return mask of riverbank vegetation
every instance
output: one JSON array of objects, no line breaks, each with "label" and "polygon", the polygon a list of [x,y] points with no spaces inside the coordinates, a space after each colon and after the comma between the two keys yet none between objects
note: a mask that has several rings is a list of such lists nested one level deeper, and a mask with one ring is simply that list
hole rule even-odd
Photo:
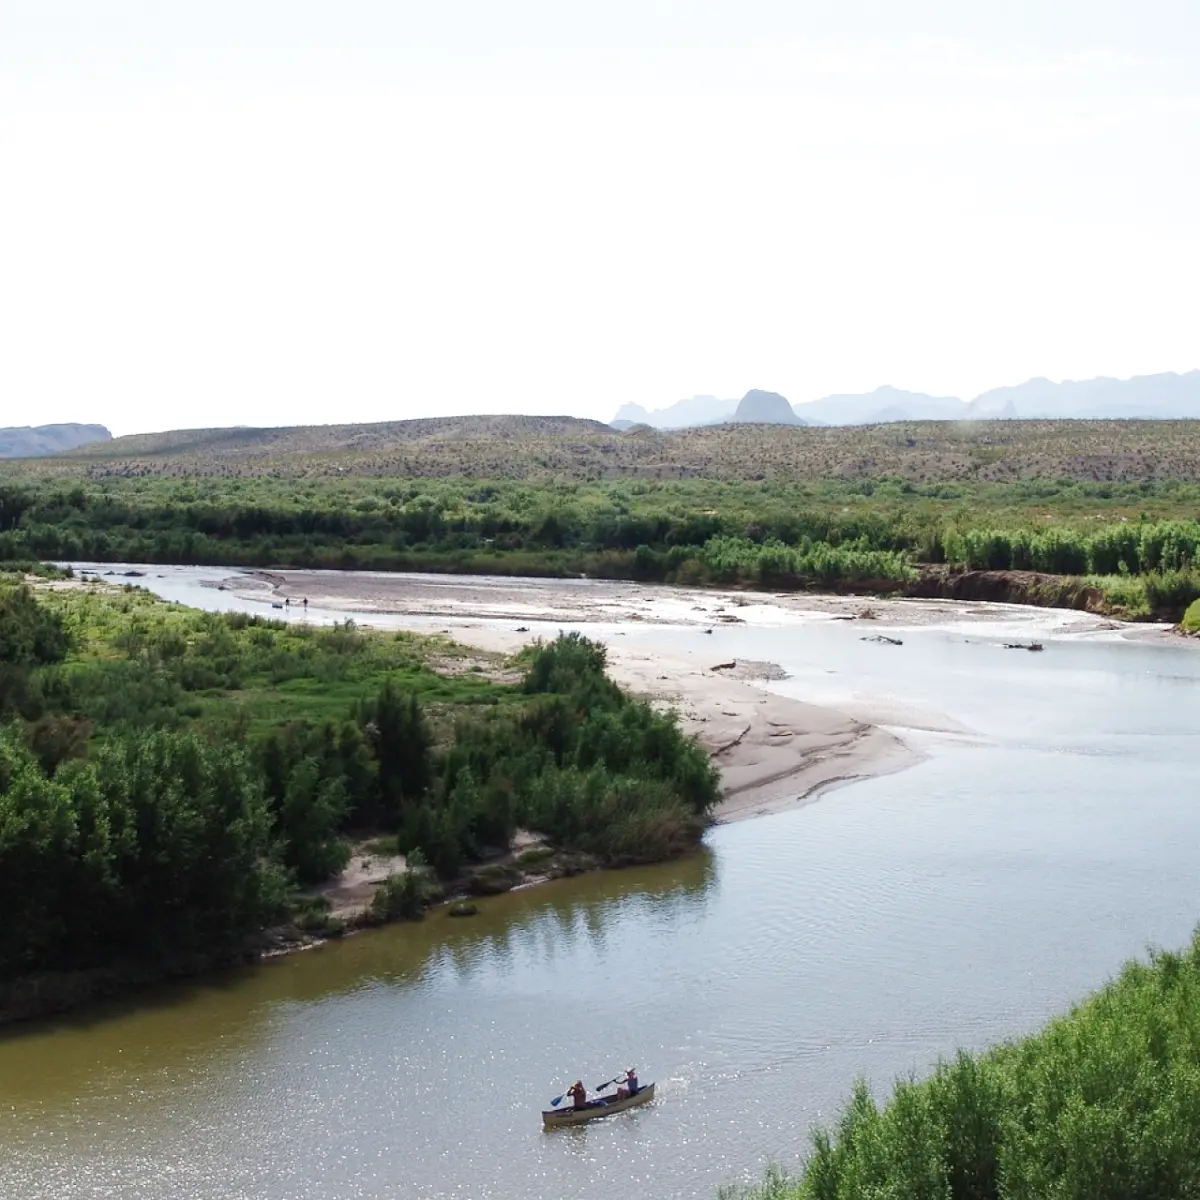
[{"label": "riverbank vegetation", "polygon": [[[872,590],[896,594],[958,595],[956,577],[967,572],[992,573],[995,599],[1066,602],[1133,618],[1177,619],[1199,595],[1200,485],[1146,477],[1137,482],[1031,479],[1008,481],[915,482],[899,477],[827,480],[574,480],[546,476],[522,481],[261,475],[87,475],[56,474],[44,463],[37,474],[0,483],[0,561],[72,560],[590,576],[701,585]],[[1017,583],[1002,577],[1019,571],[1032,577]]]},{"label": "riverbank vegetation", "polygon": [[1184,953],[1156,953],[1149,963],[1128,965],[1116,980],[1039,1034],[983,1055],[961,1054],[922,1082],[900,1082],[887,1105],[877,1106],[865,1084],[857,1087],[834,1128],[816,1133],[804,1173],[791,1177],[775,1169],[761,1187],[723,1190],[724,1200],[860,1200],[864,1197],[903,1197],[917,1200],[1045,1200],[1050,1197],[1122,1200],[1132,1197],[1187,1197],[1200,1191],[1200,933]]},{"label": "riverbank vegetation", "polygon": [[1181,623],[1181,629],[1185,632],[1191,634],[1200,633],[1200,600],[1194,600],[1188,607],[1184,613]]},{"label": "riverbank vegetation", "polygon": [[702,748],[682,735],[674,719],[625,694],[606,677],[604,648],[574,635],[535,646],[498,681],[451,643],[404,634],[373,634],[347,623],[329,628],[290,625],[237,614],[209,614],[165,604],[138,590],[65,582],[39,587],[0,582],[0,908],[0,982],[37,972],[88,970],[120,962],[171,964],[224,954],[288,915],[302,885],[318,883],[346,866],[351,836],[383,835],[414,869],[386,889],[377,916],[415,915],[436,891],[436,879],[453,880],[469,864],[506,851],[517,828],[534,829],[557,846],[609,865],[663,859],[697,844],[717,795],[717,776]]}]

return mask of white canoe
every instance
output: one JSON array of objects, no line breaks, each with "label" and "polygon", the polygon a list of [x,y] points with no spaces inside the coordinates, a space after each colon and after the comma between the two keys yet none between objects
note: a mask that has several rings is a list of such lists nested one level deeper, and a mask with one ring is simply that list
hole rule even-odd
[{"label": "white canoe", "polygon": [[641,1086],[634,1095],[616,1095],[591,1101],[585,1108],[578,1109],[571,1105],[566,1105],[560,1109],[543,1110],[542,1115],[545,1128],[554,1128],[585,1123],[592,1120],[615,1114],[646,1103],[653,1099],[655,1086],[652,1082]]}]

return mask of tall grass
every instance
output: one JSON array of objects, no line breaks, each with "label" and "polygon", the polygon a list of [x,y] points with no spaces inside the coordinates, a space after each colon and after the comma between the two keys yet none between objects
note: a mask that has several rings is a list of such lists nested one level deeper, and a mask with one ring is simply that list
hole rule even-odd
[{"label": "tall grass", "polygon": [[864,1083],[857,1086],[834,1129],[816,1131],[804,1171],[789,1178],[774,1169],[760,1187],[724,1190],[726,1200],[861,1200],[866,1196],[940,1200],[1160,1200],[1200,1196],[1200,931],[1184,953],[1155,952],[1148,963],[1128,964],[1117,979],[1040,1033],[981,1055],[961,1053],[923,1082],[899,1081],[888,1104],[877,1107]]},{"label": "tall grass", "polygon": [[1192,570],[1172,570],[1138,575],[1092,576],[1086,581],[1101,592],[1107,609],[1116,615],[1131,619],[1142,619],[1150,617],[1166,620],[1180,619],[1190,605],[1200,598],[1200,573]]}]

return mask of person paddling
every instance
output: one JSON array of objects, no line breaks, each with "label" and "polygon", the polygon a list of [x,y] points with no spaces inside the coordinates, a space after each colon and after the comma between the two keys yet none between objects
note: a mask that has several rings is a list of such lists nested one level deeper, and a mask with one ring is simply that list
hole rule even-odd
[{"label": "person paddling", "polygon": [[567,1093],[572,1099],[574,1108],[578,1110],[587,1107],[587,1094],[586,1089],[581,1081],[577,1080]]}]

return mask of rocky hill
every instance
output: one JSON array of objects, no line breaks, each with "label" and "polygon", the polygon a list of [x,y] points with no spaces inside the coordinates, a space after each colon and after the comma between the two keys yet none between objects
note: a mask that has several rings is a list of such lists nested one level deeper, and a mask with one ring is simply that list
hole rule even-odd
[{"label": "rocky hill", "polygon": [[109,430],[101,425],[68,423],[50,425],[0,428],[0,458],[6,459],[13,458],[36,457],[60,454],[85,445],[111,440],[112,436]]},{"label": "rocky hill", "polygon": [[806,423],[798,417],[787,400],[782,395],[758,389],[752,389],[746,393],[739,403],[736,410],[730,419],[731,423],[739,423],[801,425]]}]

